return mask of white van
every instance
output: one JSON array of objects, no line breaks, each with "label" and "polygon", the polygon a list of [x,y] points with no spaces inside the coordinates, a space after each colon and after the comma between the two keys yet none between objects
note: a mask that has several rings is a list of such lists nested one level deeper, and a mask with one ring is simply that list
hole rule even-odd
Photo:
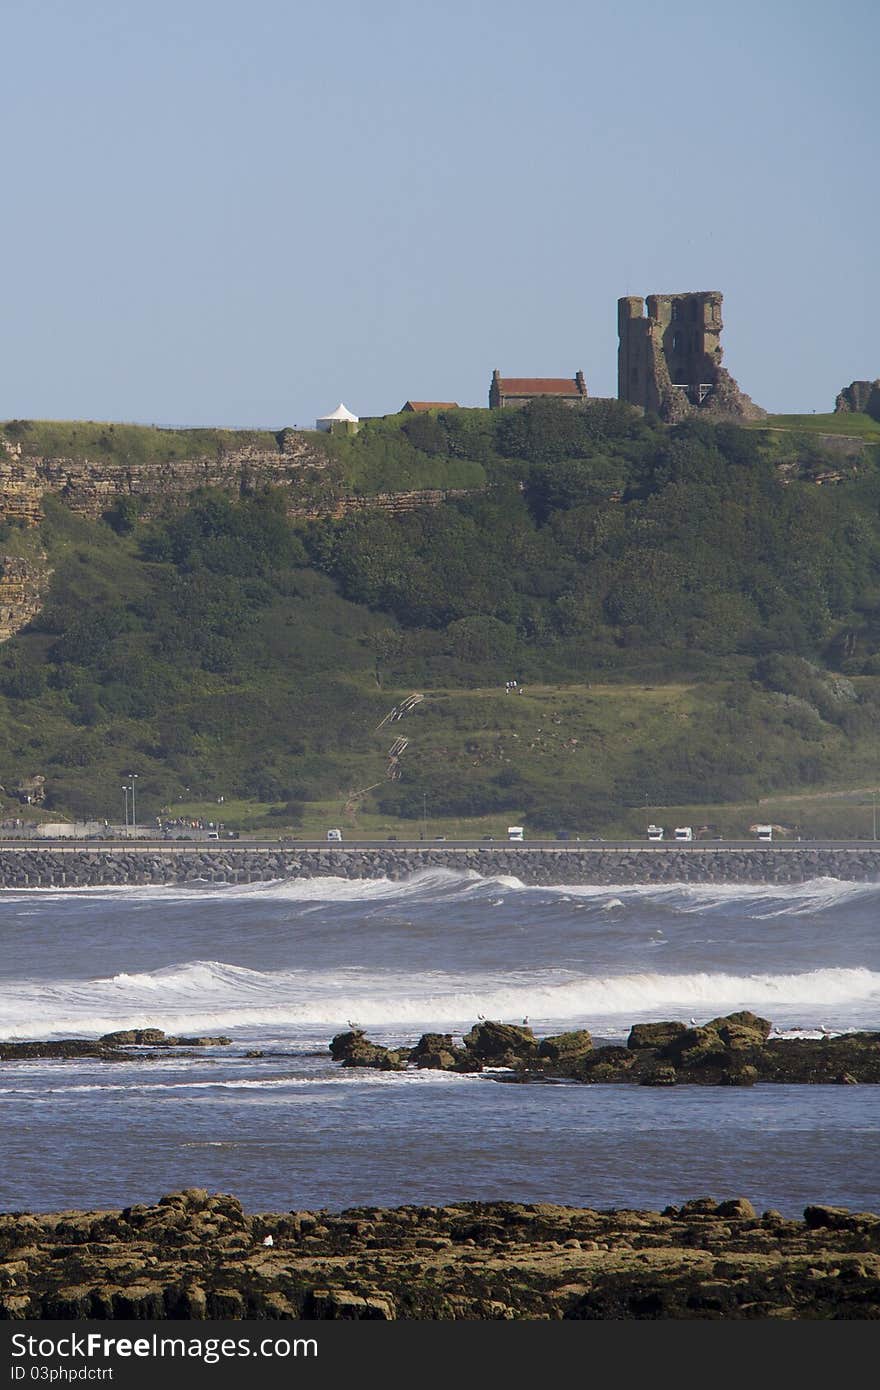
[{"label": "white van", "polygon": [[756,824],[753,828],[757,840],[761,842],[771,842],[773,827],[769,824]]},{"label": "white van", "polygon": [[507,831],[508,837],[508,841],[523,841],[524,837],[524,828],[520,826],[509,826]]},{"label": "white van", "polygon": [[676,841],[692,841],[694,837],[692,827],[689,826],[685,827],[676,827],[674,830],[674,837]]},{"label": "white van", "polygon": [[663,827],[652,824],[647,827],[647,839],[650,841],[663,841],[664,831]]},{"label": "white van", "polygon": [[341,829],[333,828],[327,831],[327,835],[326,837],[328,841],[342,841],[343,838]]}]

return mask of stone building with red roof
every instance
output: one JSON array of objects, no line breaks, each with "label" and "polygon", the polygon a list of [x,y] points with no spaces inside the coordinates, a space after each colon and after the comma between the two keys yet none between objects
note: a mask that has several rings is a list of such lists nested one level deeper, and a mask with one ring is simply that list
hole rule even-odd
[{"label": "stone building with red roof", "polygon": [[587,399],[588,394],[583,372],[578,370],[573,378],[518,378],[502,377],[497,368],[493,373],[489,395],[489,407],[523,406],[536,399],[557,399],[566,404],[576,405]]}]

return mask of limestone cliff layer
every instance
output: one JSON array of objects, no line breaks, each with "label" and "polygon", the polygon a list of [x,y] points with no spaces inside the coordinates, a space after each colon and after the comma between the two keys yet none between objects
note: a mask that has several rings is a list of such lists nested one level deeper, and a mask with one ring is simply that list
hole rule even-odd
[{"label": "limestone cliff layer", "polygon": [[24,559],[16,556],[5,556],[0,553],[0,641],[4,641],[27,625],[38,613],[43,603],[51,573],[45,561]]},{"label": "limestone cliff layer", "polygon": [[42,517],[42,499],[48,492],[57,496],[76,514],[95,519],[107,512],[122,496],[166,500],[185,497],[201,488],[212,487],[238,491],[267,486],[292,486],[301,490],[307,476],[313,481],[315,471],[327,471],[330,461],[327,455],[301,436],[285,436],[284,447],[272,452],[249,447],[219,452],[216,456],[159,462],[129,463],[107,460],[33,456],[23,452],[20,444],[2,441],[3,455],[0,459],[0,516],[36,525]]}]

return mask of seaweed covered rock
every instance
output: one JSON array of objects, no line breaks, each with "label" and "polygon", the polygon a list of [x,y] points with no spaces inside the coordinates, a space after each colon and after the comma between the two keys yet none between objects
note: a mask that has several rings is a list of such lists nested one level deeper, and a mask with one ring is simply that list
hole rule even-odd
[{"label": "seaweed covered rock", "polygon": [[507,1065],[536,1058],[538,1053],[538,1043],[531,1028],[489,1020],[485,1020],[476,1024],[463,1038],[464,1047],[478,1060],[498,1065]]},{"label": "seaweed covered rock", "polygon": [[150,1045],[161,1044],[167,1042],[167,1036],[162,1029],[153,1028],[119,1030],[103,1035],[99,1040],[102,1044],[115,1045]]},{"label": "seaweed covered rock", "polygon": [[689,1027],[661,1049],[661,1055],[678,1068],[694,1068],[713,1063],[720,1065],[725,1062],[727,1051],[726,1045],[716,1027]]},{"label": "seaweed covered rock", "polygon": [[655,1319],[729,1319],[783,1318],[880,1319],[880,1215],[821,1205],[807,1207],[803,1221],[757,1211],[746,1197],[700,1196],[661,1211],[599,1210],[542,1203],[460,1201],[450,1206],[246,1213],[235,1197],[192,1188],[125,1209],[0,1215],[0,1319],[298,1320]]},{"label": "seaweed covered rock", "polygon": [[860,1032],[818,1039],[769,1039],[754,1059],[761,1081],[779,1081],[791,1083],[854,1084],[880,1084],[880,1033]]},{"label": "seaweed covered rock", "polygon": [[687,1031],[686,1025],[680,1022],[658,1022],[637,1024],[631,1028],[627,1043],[628,1049],[637,1050],[644,1048],[662,1048],[671,1044]]},{"label": "seaweed covered rock", "polygon": [[511,1075],[499,1078],[526,1082],[569,1079],[589,1083],[631,1083],[662,1086],[678,1084],[750,1086],[760,1082],[843,1084],[880,1084],[880,1033],[852,1033],[815,1039],[771,1038],[772,1024],[749,1011],[739,1011],[696,1027],[673,1021],[633,1025],[626,1045],[595,1046],[587,1028],[555,1035],[538,1042],[531,1028],[482,1019],[456,1044],[451,1033],[427,1033],[411,1048],[392,1049],[372,1043],[359,1028],[335,1036],[330,1045],[331,1055],[345,1066],[400,1070],[409,1064],[422,1068],[464,1072],[496,1067],[509,1069]]},{"label": "seaweed covered rock", "polygon": [[476,1070],[480,1066],[466,1049],[455,1045],[451,1034],[427,1033],[422,1035],[416,1044],[408,1053],[408,1060],[421,1069],[458,1070]]},{"label": "seaweed covered rock", "polygon": [[539,1042],[538,1057],[554,1062],[571,1060],[582,1057],[593,1050],[593,1039],[587,1028],[548,1037]]},{"label": "seaweed covered rock", "polygon": [[762,1045],[768,1038],[772,1029],[771,1022],[747,1010],[736,1012],[710,1020],[705,1026],[716,1030],[727,1043],[733,1038],[740,1039],[748,1037],[753,1040],[752,1045]]},{"label": "seaweed covered rock", "polygon": [[354,1029],[334,1036],[329,1045],[329,1050],[334,1060],[341,1062],[343,1066],[353,1068],[359,1067],[386,1070],[401,1070],[405,1067],[408,1054],[405,1050],[394,1050],[378,1044],[370,1043],[362,1029]]},{"label": "seaweed covered rock", "polygon": [[658,1063],[645,1068],[638,1076],[639,1084],[644,1086],[661,1087],[675,1086],[679,1080],[675,1067]]}]

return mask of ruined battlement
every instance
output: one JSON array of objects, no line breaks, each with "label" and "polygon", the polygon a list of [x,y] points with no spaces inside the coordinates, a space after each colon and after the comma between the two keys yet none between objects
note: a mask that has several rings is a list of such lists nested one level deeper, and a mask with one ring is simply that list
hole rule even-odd
[{"label": "ruined battlement", "polygon": [[868,414],[874,419],[880,421],[880,379],[871,381],[865,380],[854,380],[838,394],[835,404],[835,413],[845,413],[856,412]]},{"label": "ruined battlement", "polygon": [[618,299],[618,398],[672,422],[700,412],[718,417],[759,418],[767,414],[747,397],[722,365],[723,350],[720,340],[723,327],[721,291],[707,291],[652,294],[647,297],[627,296]]}]

